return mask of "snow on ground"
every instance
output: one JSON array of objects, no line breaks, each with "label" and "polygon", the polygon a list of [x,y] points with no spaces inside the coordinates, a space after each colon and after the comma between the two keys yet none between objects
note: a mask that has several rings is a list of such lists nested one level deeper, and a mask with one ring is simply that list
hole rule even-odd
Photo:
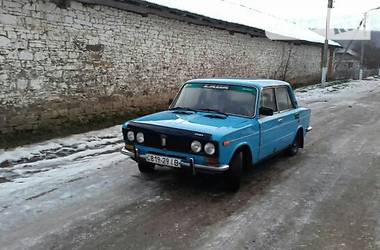
[{"label": "snow on ground", "polygon": [[[104,162],[108,163],[121,161],[127,158],[118,152],[123,144],[121,130],[121,126],[117,125],[106,129],[94,131],[86,133],[73,135],[68,137],[49,140],[45,142],[23,146],[8,150],[4,150],[0,149],[0,209],[5,196],[7,201],[17,190],[35,186],[43,185],[57,181],[67,181],[79,176],[81,172],[96,171]],[[350,94],[361,92],[373,91],[373,89],[380,86],[380,81],[374,78],[364,81],[352,81],[334,85],[330,84],[327,88],[322,88],[318,85],[309,86],[302,88],[296,90],[296,95],[301,105],[308,105],[320,102],[327,102],[335,98],[345,98],[349,100]]]},{"label": "snow on ground", "polygon": [[41,143],[23,146],[9,151],[0,150],[0,163],[4,162],[5,160],[21,162],[22,161],[34,161],[43,158],[47,159],[54,158],[54,156],[62,156],[88,149],[93,149],[101,147],[103,145],[107,145],[121,142],[122,139],[121,134],[121,126],[116,126],[102,130],[94,131],[81,134],[76,134],[68,137],[55,139]]},{"label": "snow on ground", "polygon": [[56,189],[61,184],[89,175],[105,167],[126,159],[119,151],[123,144],[121,130],[121,126],[120,125],[109,128],[86,133],[73,135],[68,137],[49,140],[45,142],[18,147],[10,150],[0,150],[0,211],[8,207]]},{"label": "snow on ground", "polygon": [[333,83],[327,84],[327,88],[321,88],[321,85],[319,84],[304,87],[296,90],[296,96],[298,101],[303,105],[307,105],[312,103],[321,102],[327,102],[334,98],[345,98],[348,100],[351,95],[358,94],[359,92],[363,92],[373,91],[374,87],[380,86],[380,79],[375,78],[371,77],[366,80],[362,81],[350,81],[343,83]]},{"label": "snow on ground", "polygon": [[[120,162],[128,158],[119,152],[123,144],[121,129],[121,124],[110,128],[49,140],[44,142],[27,145],[8,150],[0,150],[0,213],[7,218],[0,221],[0,232],[20,225],[21,221],[30,220],[43,211],[55,210],[60,206],[73,206],[75,202],[80,203],[87,198],[109,189],[109,185],[117,181],[118,175],[101,178],[113,172],[112,168]],[[66,184],[75,182],[94,176],[99,179],[95,183],[83,188],[76,189]]]},{"label": "snow on ground", "polygon": [[[118,202],[125,205],[126,201],[133,202],[137,197],[142,196],[141,190],[133,192],[133,183],[137,181],[133,173],[138,173],[137,169],[127,157],[118,152],[123,145],[121,126],[117,125],[106,129],[59,138],[6,150],[0,148],[0,216],[4,219],[0,220],[0,242],[8,240],[10,232],[15,232],[14,238],[18,237],[17,231],[23,230],[23,225],[33,221],[43,219],[45,224],[53,228],[60,223],[66,223],[66,216],[91,216],[95,213],[101,213],[106,205],[113,206]],[[317,85],[305,87],[297,90],[296,95],[301,105],[312,106],[321,102],[328,102],[332,104],[343,98],[350,99],[350,93],[366,93],[371,92],[380,87],[380,81],[374,79],[366,81],[353,81],[337,85],[331,85],[324,89]],[[152,186],[143,192],[152,192],[148,201],[154,202],[157,195]],[[105,195],[113,192],[125,194],[126,186],[132,190],[128,195],[117,196],[109,196]],[[44,220],[47,214],[62,213],[62,216]],[[76,208],[84,205],[87,209],[82,209],[76,214]],[[30,227],[25,229],[25,235],[32,234]],[[31,237],[32,242],[26,241],[26,246],[35,243]],[[101,201],[93,197],[103,197]],[[69,225],[73,220],[67,220]],[[116,187],[120,183],[120,190]],[[103,198],[107,197],[113,201]]]},{"label": "snow on ground", "polygon": [[104,154],[109,154],[117,151],[121,148],[123,143],[120,125],[101,130],[93,131],[86,133],[72,135],[68,137],[49,140],[44,142],[23,146],[8,150],[0,149],[0,180],[7,181],[3,178],[10,180],[20,177],[26,178],[34,172],[32,171],[41,172],[47,171],[50,168],[55,168],[61,165],[66,165],[71,162],[76,162],[91,157]]},{"label": "snow on ground", "polygon": [[[161,199],[155,182],[143,181],[144,189],[140,185],[136,185],[141,177],[130,159],[118,151],[123,145],[121,130],[121,125],[105,129],[59,138],[6,150],[0,149],[0,218],[0,242],[26,248],[35,244],[54,229],[57,234],[71,230],[71,226],[80,221],[103,216],[103,212],[119,206],[124,208],[140,199],[150,203]],[[380,89],[380,80],[372,79],[365,81],[353,81],[335,85],[331,84],[326,88],[322,89],[319,85],[309,86],[296,90],[296,96],[301,104],[316,109],[320,105],[324,108],[332,106],[337,103],[347,102],[349,106],[351,97],[357,98],[374,91]],[[35,221],[43,221],[42,228],[35,228]]]}]

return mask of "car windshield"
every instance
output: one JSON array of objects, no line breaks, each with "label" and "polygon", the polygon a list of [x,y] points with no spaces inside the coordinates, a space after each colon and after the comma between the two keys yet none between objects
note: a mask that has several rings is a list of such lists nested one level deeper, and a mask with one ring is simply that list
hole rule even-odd
[{"label": "car windshield", "polygon": [[172,106],[172,108],[180,108],[204,111],[209,112],[214,112],[243,116],[254,116],[257,90],[254,88],[241,86],[218,84],[192,83],[188,83],[183,88],[176,101]]}]

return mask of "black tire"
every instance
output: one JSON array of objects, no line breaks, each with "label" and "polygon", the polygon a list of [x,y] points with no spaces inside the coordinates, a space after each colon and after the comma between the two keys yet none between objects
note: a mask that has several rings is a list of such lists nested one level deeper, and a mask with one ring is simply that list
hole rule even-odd
[{"label": "black tire", "polygon": [[226,173],[226,186],[229,191],[236,192],[240,189],[241,178],[243,166],[243,159],[242,152],[239,152],[235,154],[231,160],[229,169]]},{"label": "black tire", "polygon": [[139,171],[142,173],[150,173],[154,172],[155,168],[155,165],[151,163],[143,162],[139,162],[138,165]]},{"label": "black tire", "polygon": [[296,137],[293,143],[289,147],[287,150],[287,154],[290,156],[294,156],[297,155],[298,152],[300,147],[301,147],[301,143],[300,145],[302,138],[302,133],[298,132]]}]

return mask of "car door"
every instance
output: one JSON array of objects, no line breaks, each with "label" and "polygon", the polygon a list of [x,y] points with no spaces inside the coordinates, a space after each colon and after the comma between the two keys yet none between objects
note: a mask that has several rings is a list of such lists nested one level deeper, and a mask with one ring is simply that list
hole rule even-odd
[{"label": "car door", "polygon": [[292,144],[295,138],[299,122],[300,122],[300,116],[297,109],[295,109],[295,105],[292,101],[290,97],[290,88],[287,86],[279,86],[281,87],[276,87],[275,91],[277,107],[278,112],[277,117],[279,133],[279,138],[278,145],[281,150],[286,148]]},{"label": "car door", "polygon": [[267,157],[276,152],[280,149],[280,144],[279,138],[281,138],[281,130],[278,125],[279,125],[279,119],[276,101],[275,94],[275,88],[264,88],[261,92],[259,110],[261,106],[264,107],[273,109],[274,113],[272,116],[266,116],[260,115],[258,120],[260,127],[261,134],[260,138],[260,151],[259,156],[260,160]]}]

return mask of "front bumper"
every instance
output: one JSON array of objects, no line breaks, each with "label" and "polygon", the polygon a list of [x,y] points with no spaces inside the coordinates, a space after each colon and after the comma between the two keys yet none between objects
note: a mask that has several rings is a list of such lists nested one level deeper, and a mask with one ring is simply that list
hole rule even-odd
[{"label": "front bumper", "polygon": [[[190,161],[188,162],[181,161],[180,165],[184,168],[188,168],[192,169],[192,170],[195,175],[195,171],[198,170],[209,172],[224,172],[228,170],[229,169],[229,165],[210,166],[210,165],[195,164],[193,158],[190,158]],[[147,156],[143,155],[140,155],[137,149],[135,149],[135,152],[131,152],[124,147],[121,149],[121,153],[130,157],[136,161],[138,162],[141,159],[145,160]]]}]

